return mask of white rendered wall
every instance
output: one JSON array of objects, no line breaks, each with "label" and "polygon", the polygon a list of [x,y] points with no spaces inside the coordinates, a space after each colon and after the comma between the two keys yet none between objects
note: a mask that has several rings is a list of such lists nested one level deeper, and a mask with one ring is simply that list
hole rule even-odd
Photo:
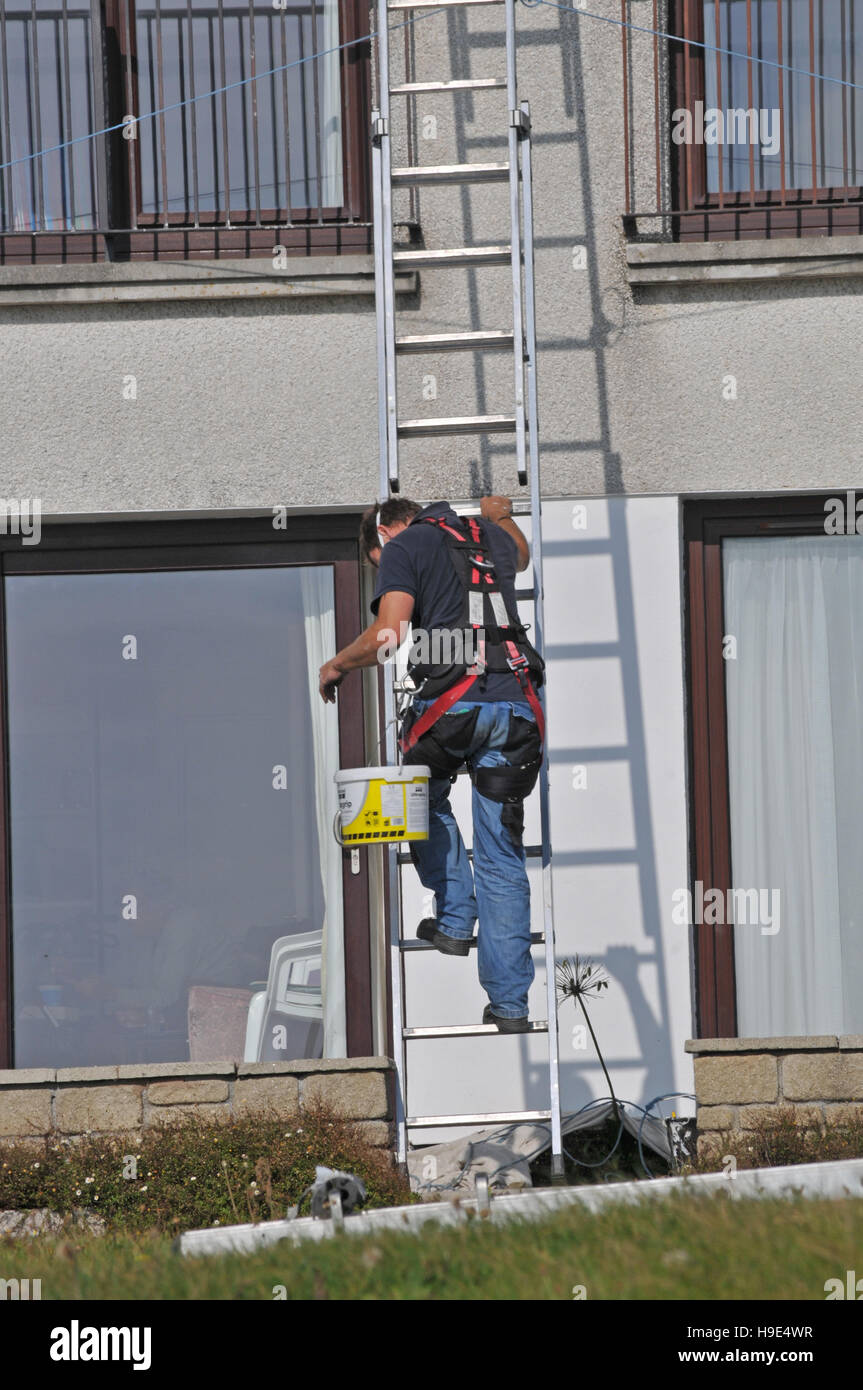
[{"label": "white rendered wall", "polygon": [[[682,1045],[692,1033],[689,931],[670,922],[671,893],[688,882],[679,513],[676,497],[547,502],[544,507],[548,700],[551,768],[551,806],[557,957],[586,956],[606,970],[610,987],[588,1008],[618,1097],[644,1104],[665,1091],[692,1089],[691,1062]],[[545,1038],[541,1036],[415,1041],[409,1044],[409,1114],[474,1113],[546,1106]],[[407,954],[407,1024],[414,1026],[480,1021],[486,998],[477,981],[475,951],[466,960],[427,952]],[[564,1111],[573,1111],[608,1091],[593,1046],[574,1046],[573,1025],[584,1020],[567,1000],[560,1012],[561,1076]],[[409,866],[404,871],[405,932],[410,936],[431,903]],[[546,1018],[543,947],[535,947],[536,977],[529,1006],[532,1019]],[[469,787],[459,778],[452,800],[469,844]],[[539,842],[536,795],[527,806],[525,843]],[[533,929],[541,929],[539,869],[532,865]],[[414,1142],[450,1137],[458,1131],[415,1133]],[[691,1109],[681,1100],[677,1113]]]}]

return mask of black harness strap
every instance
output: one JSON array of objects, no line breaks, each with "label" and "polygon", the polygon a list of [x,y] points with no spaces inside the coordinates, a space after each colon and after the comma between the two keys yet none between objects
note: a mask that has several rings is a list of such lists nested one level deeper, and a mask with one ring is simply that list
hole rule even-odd
[{"label": "black harness strap", "polygon": [[529,641],[521,621],[509,611],[502,593],[484,530],[476,518],[459,521],[458,530],[442,517],[417,517],[414,522],[436,525],[443,535],[463,592],[462,625],[464,632],[473,631],[477,659],[472,667],[457,663],[442,668],[424,667],[415,662],[410,673],[425,671],[422,686],[447,684],[436,700],[412,725],[399,741],[403,755],[407,755],[423,735],[469,691],[476,681],[485,679],[485,673],[510,671],[516,678],[536,720],[540,741],[544,743],[544,716],[536,691],[543,679],[544,663]]}]

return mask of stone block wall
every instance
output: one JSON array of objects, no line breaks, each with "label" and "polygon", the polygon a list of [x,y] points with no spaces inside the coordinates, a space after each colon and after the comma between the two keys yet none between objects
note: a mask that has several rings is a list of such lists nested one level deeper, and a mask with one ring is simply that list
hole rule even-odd
[{"label": "stone block wall", "polygon": [[157,1063],[97,1067],[0,1071],[0,1143],[28,1143],[37,1147],[48,1136],[75,1138],[92,1132],[127,1135],[132,1143],[153,1125],[205,1118],[220,1120],[261,1112],[274,1112],[286,1119],[296,1118],[310,1101],[323,1101],[355,1124],[369,1141],[383,1148],[393,1144],[391,1060],[374,1057],[252,1064],[217,1062]]},{"label": "stone block wall", "polygon": [[852,1117],[863,1118],[863,1035],[821,1035],[800,1037],[700,1039],[686,1041],[686,1050],[694,1055],[694,1066],[699,1154],[718,1147],[722,1133],[748,1130],[778,1115],[779,1108],[792,1109],[802,1128],[816,1129],[845,1122]]}]

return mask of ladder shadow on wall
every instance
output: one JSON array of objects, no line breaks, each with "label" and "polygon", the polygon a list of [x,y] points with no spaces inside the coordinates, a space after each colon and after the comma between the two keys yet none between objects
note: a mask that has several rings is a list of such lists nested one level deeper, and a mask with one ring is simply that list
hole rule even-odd
[{"label": "ladder shadow on wall", "polygon": [[[654,831],[651,811],[643,701],[638,665],[631,562],[624,505],[610,506],[608,539],[590,544],[604,547],[612,565],[617,644],[587,644],[564,647],[545,642],[548,660],[608,658],[616,646],[625,718],[625,742],[610,754],[628,765],[634,840],[632,849],[567,850],[552,855],[557,869],[579,865],[630,865],[636,875],[639,923],[634,928],[631,913],[621,911],[604,932],[605,948],[585,953],[609,975],[609,990],[588,1009],[618,1097],[644,1104],[674,1087],[667,967],[663,946]],[[588,455],[602,460],[602,492],[610,498],[623,493],[621,460],[613,448],[605,355],[614,336],[621,330],[624,307],[610,319],[604,306],[615,291],[600,284],[596,221],[587,134],[587,104],[577,107],[583,81],[576,15],[559,13],[557,27],[518,30],[519,56],[535,47],[559,58],[563,113],[578,123],[571,132],[534,133],[535,163],[540,164],[543,148],[571,141],[578,173],[584,229],[582,235],[536,237],[538,364],[541,454],[557,456],[558,477],[562,459],[572,459],[570,494],[577,497],[584,474],[579,462]],[[581,335],[543,337],[541,309],[544,273],[582,241],[586,250],[587,307]],[[543,408],[543,369],[549,354],[571,354],[573,390],[595,390],[592,415],[599,425],[594,439],[553,438],[543,426],[553,422],[553,410]],[[572,1058],[571,1025],[584,1019],[568,1001],[560,1010],[561,1089],[565,1111],[573,1111],[607,1090],[592,1044]],[[453,77],[470,77],[476,51],[500,52],[502,33],[469,31],[465,13],[448,15]],[[469,466],[473,495],[489,490],[505,462],[515,471],[515,446],[484,438]],[[519,1045],[526,1105],[539,1108],[547,1103],[547,1067],[529,1057],[531,1045],[525,1038]],[[472,136],[466,127],[474,118],[472,98],[454,112],[458,161],[467,163],[475,148],[506,144],[504,137]],[[571,765],[609,756],[610,749],[562,748],[552,722],[551,787]],[[620,990],[625,997],[636,1038],[635,1048],[622,1051],[602,1042],[615,1030],[611,1014]],[[476,353],[473,358],[478,414],[494,409],[487,398],[484,354]],[[462,190],[463,246],[476,240],[470,189]],[[584,541],[546,543],[546,560],[571,552],[574,559],[587,553]],[[471,326],[480,330],[477,271],[468,271]],[[561,926],[568,908],[555,883],[555,916]],[[642,981],[645,971],[655,972],[654,1003],[648,998]],[[593,473],[585,492],[597,492]],[[532,96],[522,80],[520,98]],[[552,846],[558,840],[552,811]],[[558,947],[558,958],[575,952]],[[632,1073],[641,1073],[636,1093]]]}]

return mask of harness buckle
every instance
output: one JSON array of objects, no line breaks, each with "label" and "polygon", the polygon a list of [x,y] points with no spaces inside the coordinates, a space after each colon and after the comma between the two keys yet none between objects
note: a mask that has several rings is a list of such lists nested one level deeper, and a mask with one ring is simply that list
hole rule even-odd
[{"label": "harness buckle", "polygon": [[528,660],[523,654],[519,654],[515,657],[507,658],[507,664],[512,671],[517,674],[519,670],[525,669],[529,665]]}]

